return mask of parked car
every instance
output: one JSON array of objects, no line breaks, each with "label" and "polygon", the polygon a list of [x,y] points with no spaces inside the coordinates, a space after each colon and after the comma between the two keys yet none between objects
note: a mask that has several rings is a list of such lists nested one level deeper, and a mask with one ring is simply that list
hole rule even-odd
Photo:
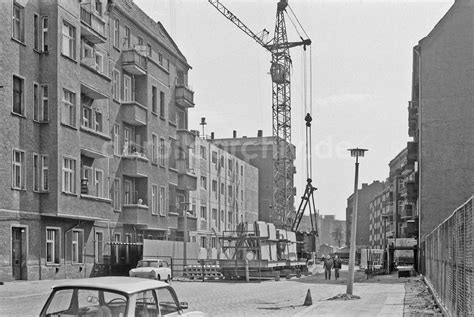
[{"label": "parked car", "polygon": [[129,270],[129,277],[135,277],[150,278],[158,280],[162,280],[166,282],[170,281],[172,277],[172,273],[167,261],[163,259],[146,258],[139,261],[136,268]]},{"label": "parked car", "polygon": [[40,313],[40,317],[69,316],[109,317],[154,316],[206,316],[201,312],[197,311],[184,313],[183,310],[188,308],[187,302],[179,302],[173,287],[165,282],[127,277],[96,277],[98,278],[75,279],[54,287],[52,291]]}]

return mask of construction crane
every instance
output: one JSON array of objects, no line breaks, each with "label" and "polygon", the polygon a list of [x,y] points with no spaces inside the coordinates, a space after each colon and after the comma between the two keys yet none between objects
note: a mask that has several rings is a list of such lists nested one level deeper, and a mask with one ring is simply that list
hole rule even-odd
[{"label": "construction crane", "polygon": [[293,193],[292,177],[288,176],[293,174],[291,163],[295,156],[291,143],[291,93],[290,89],[291,59],[289,49],[298,46],[303,46],[304,49],[311,44],[311,40],[300,37],[301,41],[293,42],[288,42],[285,19],[285,13],[288,6],[288,0],[279,0],[277,6],[276,20],[274,38],[267,40],[269,32],[265,29],[257,35],[250,29],[218,0],[208,0],[218,11],[245,33],[270,52],[272,56],[270,72],[272,80],[272,124],[273,146],[273,193],[270,219],[278,228],[286,228],[291,226],[289,216],[293,210],[291,204]]}]

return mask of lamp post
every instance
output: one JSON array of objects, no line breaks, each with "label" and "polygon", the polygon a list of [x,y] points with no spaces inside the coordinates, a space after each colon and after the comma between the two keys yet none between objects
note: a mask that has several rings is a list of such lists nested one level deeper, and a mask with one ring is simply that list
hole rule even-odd
[{"label": "lamp post", "polygon": [[181,202],[181,205],[183,205],[183,231],[183,270],[184,272],[184,268],[187,264],[187,242],[188,236],[187,238],[188,233],[187,222],[187,214],[188,210],[187,206],[191,205],[190,204],[190,202]]},{"label": "lamp post", "polygon": [[347,150],[351,152],[351,156],[356,158],[355,167],[355,180],[354,184],[355,206],[352,213],[351,237],[350,246],[349,267],[347,287],[346,294],[353,295],[354,272],[356,249],[356,236],[357,222],[358,200],[358,183],[359,165],[358,158],[363,157],[367,149],[352,148]]}]

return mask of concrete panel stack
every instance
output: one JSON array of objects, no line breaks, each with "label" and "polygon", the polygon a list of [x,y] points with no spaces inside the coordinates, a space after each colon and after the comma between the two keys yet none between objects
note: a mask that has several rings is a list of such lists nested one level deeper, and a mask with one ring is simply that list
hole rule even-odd
[{"label": "concrete panel stack", "polygon": [[268,242],[269,242],[270,254],[271,260],[274,261],[278,260],[277,253],[277,242],[276,229],[273,223],[270,223],[266,226],[268,226],[268,231],[269,235]]},{"label": "concrete panel stack", "polygon": [[262,221],[257,221],[256,223],[255,221],[257,235],[261,238],[260,243],[260,258],[263,260],[271,260],[271,256],[269,242],[266,240],[269,236],[268,227],[266,223]]}]

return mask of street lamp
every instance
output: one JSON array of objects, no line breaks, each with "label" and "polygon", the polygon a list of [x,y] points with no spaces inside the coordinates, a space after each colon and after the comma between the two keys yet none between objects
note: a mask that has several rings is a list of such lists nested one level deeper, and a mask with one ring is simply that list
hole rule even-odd
[{"label": "street lamp", "polygon": [[365,149],[354,148],[347,150],[351,152],[351,156],[356,158],[355,167],[355,180],[354,184],[355,206],[352,214],[351,237],[350,246],[349,267],[347,287],[346,294],[353,295],[354,272],[356,249],[356,236],[357,222],[358,200],[358,182],[359,166],[358,157],[364,157],[364,153],[369,150]]},{"label": "street lamp", "polygon": [[192,203],[188,202],[181,202],[180,204],[184,206],[183,209],[183,256],[183,272],[184,270],[184,269],[187,264],[187,242],[188,236],[187,238],[188,233],[187,222],[187,216],[188,210],[187,206],[188,206]]}]

